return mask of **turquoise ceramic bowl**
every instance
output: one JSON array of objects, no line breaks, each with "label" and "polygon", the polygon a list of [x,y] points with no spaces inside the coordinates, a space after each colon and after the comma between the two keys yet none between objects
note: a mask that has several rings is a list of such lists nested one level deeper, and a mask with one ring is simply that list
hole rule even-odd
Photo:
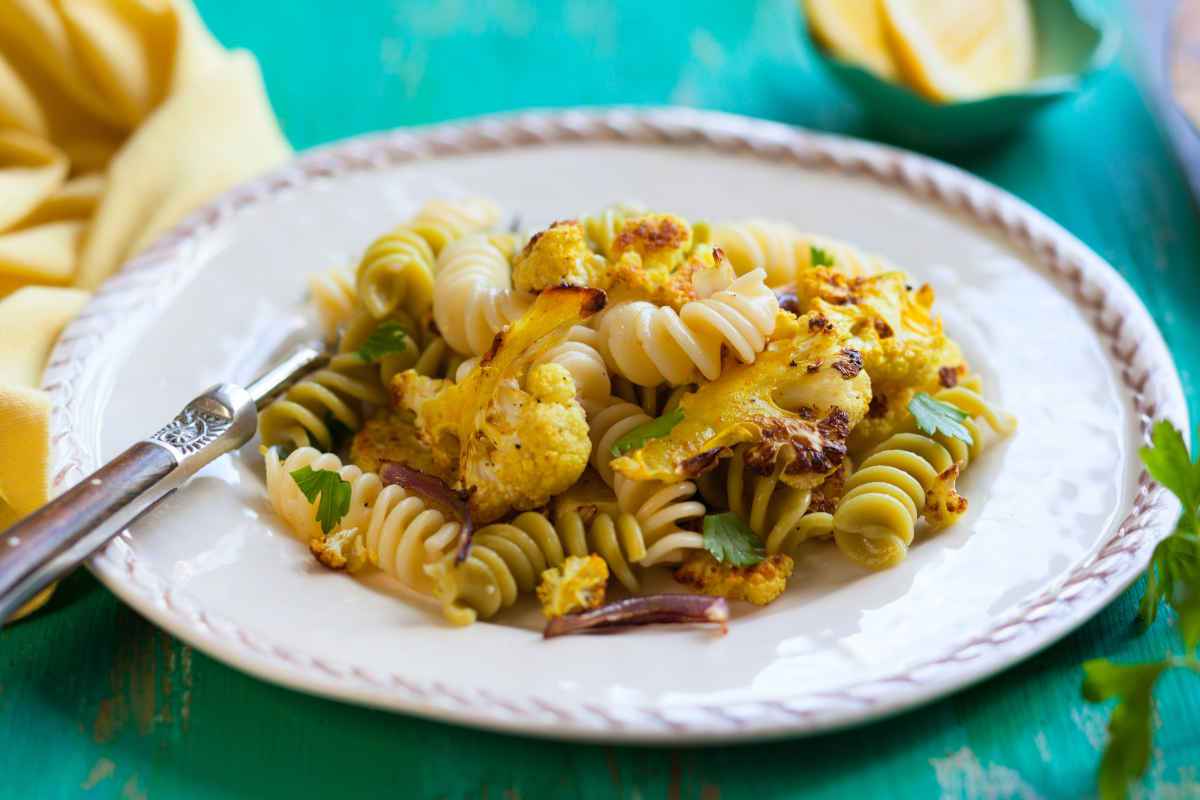
[{"label": "turquoise ceramic bowl", "polygon": [[973,147],[1006,137],[1032,118],[1036,112],[1080,90],[1093,75],[1110,61],[1120,37],[1112,26],[1099,23],[1084,15],[1071,0],[1036,0],[1032,3],[1037,39],[1035,79],[1020,90],[965,102],[934,103],[902,85],[882,79],[865,69],[833,57],[812,39],[801,14],[802,33],[816,60],[824,64],[836,80],[854,96],[881,132],[898,142],[924,149],[945,150]]}]

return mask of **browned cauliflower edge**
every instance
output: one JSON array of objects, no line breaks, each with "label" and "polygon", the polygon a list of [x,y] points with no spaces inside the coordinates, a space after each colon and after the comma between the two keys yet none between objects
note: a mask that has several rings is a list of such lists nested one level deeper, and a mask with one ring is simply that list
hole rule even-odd
[{"label": "browned cauliflower edge", "polygon": [[729,600],[743,600],[759,606],[767,605],[781,595],[794,568],[793,558],[780,552],[767,557],[756,565],[748,567],[737,567],[720,563],[706,551],[697,551],[675,569],[674,577],[677,582],[691,587],[707,595],[724,597]]},{"label": "browned cauliflower edge", "polygon": [[559,566],[544,571],[536,591],[544,615],[549,619],[598,607],[604,603],[609,572],[607,563],[597,554],[591,554],[585,557],[570,556]]},{"label": "browned cauliflower edge", "polygon": [[332,570],[344,570],[348,572],[356,572],[368,563],[368,555],[364,542],[356,527],[331,532],[323,537],[312,538],[309,543],[310,551],[321,564]]},{"label": "browned cauliflower edge", "polygon": [[590,288],[557,287],[542,291],[528,312],[495,337],[492,348],[482,357],[477,367],[457,383],[427,379],[407,371],[396,376],[391,387],[396,405],[414,411],[422,441],[428,446],[435,461],[452,475],[454,488],[467,491],[473,519],[481,523],[491,522],[512,511],[539,508],[572,485],[584,471],[591,448],[586,417],[575,396],[575,383],[567,370],[554,362],[532,366],[541,354],[564,338],[569,328],[604,306],[604,293]]}]

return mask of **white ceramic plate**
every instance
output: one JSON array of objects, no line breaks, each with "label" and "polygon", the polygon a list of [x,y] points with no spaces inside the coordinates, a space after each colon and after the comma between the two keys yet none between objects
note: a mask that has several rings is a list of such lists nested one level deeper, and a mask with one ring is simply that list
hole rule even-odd
[{"label": "white ceramic plate", "polygon": [[307,154],[289,167],[233,191],[190,219],[110,281],[60,340],[45,381],[55,398],[56,489],[60,491],[174,414],[197,391],[220,380],[248,378],[295,325],[307,273],[352,261],[374,236],[411,213],[425,197],[467,192],[489,194],[531,226],[629,197],[698,218],[775,217],[879,251],[937,287],[941,312],[996,401],[1020,417],[1020,431],[970,467],[961,483],[971,511],[958,525],[913,547],[909,560],[888,572],[867,575],[824,546],[802,557],[786,596],[763,610],[739,610],[727,636],[667,629],[543,642],[532,608],[463,630],[447,627],[431,605],[413,600],[382,578],[359,580],[322,570],[270,514],[254,448],[213,465],[92,560],[92,570],[121,598],[172,633],[239,669],[305,691],[477,726],[571,738],[680,743],[810,733],[878,717],[948,693],[1017,661],[1075,628],[1134,579],[1177,510],[1142,474],[1135,455],[1151,416],[1187,421],[1183,396],[1170,356],[1144,308],[1112,269],[1048,219],[1009,195],[945,165],[903,151],[732,116],[677,110],[540,113],[356,139]]}]

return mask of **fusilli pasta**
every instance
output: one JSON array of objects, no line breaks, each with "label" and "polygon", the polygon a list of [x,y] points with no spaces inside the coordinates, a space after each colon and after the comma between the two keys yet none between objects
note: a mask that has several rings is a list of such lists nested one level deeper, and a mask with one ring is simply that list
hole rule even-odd
[{"label": "fusilli pasta", "polygon": [[612,250],[612,246],[626,219],[644,214],[647,210],[641,205],[632,201],[611,205],[594,214],[583,216],[580,220],[589,243],[595,252],[606,255]]},{"label": "fusilli pasta", "polygon": [[357,292],[364,306],[377,318],[382,318],[401,306],[413,316],[419,316],[428,308],[433,296],[434,259],[448,243],[467,234],[493,227],[499,219],[499,209],[489,201],[473,199],[456,203],[438,200],[427,203],[412,220],[375,240],[363,255],[356,272]]},{"label": "fusilli pasta", "polygon": [[837,268],[851,275],[867,275],[883,270],[885,266],[881,260],[844,243],[806,233],[786,223],[755,219],[711,225],[711,242],[723,250],[739,275],[759,267],[766,271],[766,281],[769,286],[779,286],[794,282],[800,272],[813,266],[813,247],[832,257]]},{"label": "fusilli pasta", "polygon": [[475,532],[469,555],[462,563],[455,563],[455,555],[452,551],[424,568],[434,583],[433,593],[441,601],[445,617],[454,624],[469,625],[479,617],[488,618],[514,603],[519,593],[532,593],[543,570],[562,563],[565,557],[556,528],[545,515],[533,511],[521,513],[510,521],[490,524]]},{"label": "fusilli pasta", "polygon": [[412,369],[422,375],[439,378],[454,376],[465,359],[462,355],[452,350],[441,336],[437,335],[428,325],[419,326],[403,312],[396,312],[381,320],[361,310],[345,324],[339,346],[341,353],[356,354],[378,326],[388,323],[398,323],[407,335],[407,345],[400,351],[387,353],[378,359],[380,381],[385,393],[395,375],[405,370]]},{"label": "fusilli pasta", "polygon": [[308,283],[310,300],[316,311],[325,340],[334,340],[340,327],[348,322],[354,314],[357,303],[357,293],[352,270],[339,267],[310,275]]},{"label": "fusilli pasta", "polygon": [[323,450],[332,450],[336,444],[334,428],[339,425],[355,433],[361,426],[367,406],[379,406],[386,402],[387,396],[380,382],[378,367],[365,362],[358,353],[339,353],[331,358],[327,365],[307,375],[266,407],[259,415],[259,431],[263,446],[286,445],[294,448],[314,445]]},{"label": "fusilli pasta", "polygon": [[324,535],[314,513],[315,505],[307,499],[291,476],[292,472],[308,467],[314,471],[329,470],[335,472],[351,485],[351,497],[348,514],[338,523],[340,528],[355,528],[369,517],[371,503],[378,492],[376,485],[378,478],[351,464],[344,464],[337,455],[305,446],[294,450],[282,461],[276,449],[269,449],[265,455],[265,473],[268,498],[275,512],[297,536],[306,542]]},{"label": "fusilli pasta", "polygon": [[833,515],[834,537],[840,550],[857,563],[876,569],[891,566],[904,559],[912,542],[918,520],[923,517],[935,529],[948,525],[966,511],[966,501],[957,494],[954,484],[959,472],[978,456],[983,446],[984,431],[975,418],[983,418],[996,433],[1007,434],[1015,428],[1015,421],[997,413],[974,391],[962,386],[937,392],[935,398],[959,408],[970,416],[963,423],[972,437],[971,444],[939,433],[932,436],[916,431],[914,422],[909,429],[893,435],[873,449],[846,481],[845,492]]},{"label": "fusilli pasta", "polygon": [[377,474],[363,471],[351,464],[344,465],[336,455],[305,447],[293,451],[282,463],[274,450],[268,452],[266,459],[267,492],[274,510],[305,542],[325,536],[315,521],[315,503],[310,503],[291,477],[291,473],[306,466],[314,470],[332,470],[351,485],[350,510],[337,527],[337,531],[358,531],[370,563],[414,591],[430,595],[433,587],[423,567],[450,551],[456,545],[461,529],[458,522],[448,520],[422,498],[396,485],[384,485]]},{"label": "fusilli pasta", "polygon": [[631,566],[640,562],[646,556],[646,545],[641,526],[632,514],[597,509],[588,524],[579,510],[561,502],[555,516],[556,527],[566,554],[572,556],[585,556],[595,552],[608,564],[611,573],[632,593],[640,590],[639,581]]},{"label": "fusilli pasta", "polygon": [[435,199],[427,202],[409,224],[429,245],[436,256],[451,242],[466,235],[495,227],[500,221],[501,209],[493,202],[485,198],[468,198],[454,201]]},{"label": "fusilli pasta", "polygon": [[779,306],[777,296],[764,283],[765,271],[754,270],[729,282],[716,283],[717,290],[702,299],[688,302],[679,311],[645,301],[623,303],[603,312],[597,325],[601,348],[611,370],[642,386],[656,386],[664,382],[675,385],[694,382],[700,376],[711,381],[720,375],[723,351],[726,347],[743,363],[752,363],[774,330]]},{"label": "fusilli pasta", "polygon": [[455,350],[472,355],[481,355],[489,348],[496,333],[524,313],[532,301],[532,296],[512,290],[510,261],[513,245],[512,237],[507,235],[490,236],[475,234],[466,236],[450,244],[438,255],[433,293],[434,317],[441,333]]},{"label": "fusilli pasta", "polygon": [[539,231],[519,254],[516,235],[492,232],[500,213],[488,200],[430,201],[411,219],[370,244],[355,271],[332,269],[309,277],[310,299],[336,354],[263,410],[260,419],[270,505],[325,567],[350,571],[373,565],[409,589],[439,601],[446,619],[459,626],[496,615],[544,580],[554,597],[542,597],[544,613],[554,617],[600,601],[609,576],[636,594],[653,565],[673,564],[676,581],[728,599],[768,603],[782,591],[802,542],[827,536],[852,561],[876,569],[901,562],[919,528],[948,526],[966,510],[956,480],[993,437],[1011,432],[1016,423],[983,400],[981,383],[933,311],[933,288],[913,289],[906,275],[852,246],[763,219],[709,224],[625,203]]},{"label": "fusilli pasta", "polygon": [[641,588],[632,566],[643,561],[647,550],[641,527],[632,515],[593,508],[588,522],[579,509],[568,503],[560,503],[553,522],[543,512],[524,512],[509,522],[491,524],[475,533],[470,555],[462,564],[455,564],[454,553],[447,552],[424,568],[435,582],[434,594],[442,601],[447,618],[456,624],[469,624],[479,617],[487,618],[514,603],[519,594],[532,591],[544,569],[561,565],[566,556],[584,556],[595,553],[605,560],[614,576],[631,592]]},{"label": "fusilli pasta", "polygon": [[802,541],[832,533],[831,514],[809,511],[812,499],[812,490],[790,487],[780,479],[794,455],[789,451],[782,454],[772,475],[759,475],[747,469],[743,458],[747,445],[739,446],[729,461],[728,472],[723,474],[728,509],[740,516],[763,542],[769,555],[782,552],[791,553]]},{"label": "fusilli pasta", "polygon": [[703,547],[703,539],[698,533],[680,528],[680,522],[701,517],[706,513],[705,504],[691,499],[696,493],[696,485],[689,481],[668,484],[655,481],[636,481],[614,472],[611,466],[613,445],[622,435],[652,420],[641,407],[614,397],[607,406],[596,413],[589,422],[589,436],[592,442],[591,463],[604,482],[613,488],[620,511],[634,515],[642,530],[647,552],[638,561],[646,567],[664,561],[680,560],[683,550]]}]

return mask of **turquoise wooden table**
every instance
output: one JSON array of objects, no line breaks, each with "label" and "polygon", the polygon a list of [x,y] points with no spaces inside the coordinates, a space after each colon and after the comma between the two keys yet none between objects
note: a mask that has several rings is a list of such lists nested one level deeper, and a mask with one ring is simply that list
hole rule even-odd
[{"label": "turquoise wooden table", "polygon": [[[1175,642],[1166,619],[1141,636],[1134,625],[1137,585],[1078,632],[993,680],[917,711],[853,731],[813,739],[722,748],[676,750],[574,745],[501,736],[346,706],[267,685],[235,672],[153,628],[82,571],[65,582],[47,611],[0,634],[0,798],[186,798],[217,797],[673,798],[870,797],[1020,798],[1089,796],[1105,732],[1106,710],[1085,704],[1079,695],[1080,662],[1087,658],[1150,659]],[[638,0],[480,1],[364,0],[198,0],[201,14],[224,44],[249,48],[259,56],[274,105],[292,142],[300,149],[359,132],[525,107],[604,103],[678,103],[745,113],[833,131],[870,135],[855,108],[818,71],[795,36],[797,11],[790,0],[694,0],[686,9]],[[1091,92],[1048,112],[1018,138],[995,149],[958,158],[957,163],[1019,195],[1078,235],[1122,272],[1149,305],[1175,354],[1189,394],[1193,421],[1200,416],[1200,218],[1131,75],[1128,45],[1120,63],[1098,79]],[[1200,797],[1200,681],[1171,675],[1161,685],[1156,749],[1140,794],[1145,797]]]}]

